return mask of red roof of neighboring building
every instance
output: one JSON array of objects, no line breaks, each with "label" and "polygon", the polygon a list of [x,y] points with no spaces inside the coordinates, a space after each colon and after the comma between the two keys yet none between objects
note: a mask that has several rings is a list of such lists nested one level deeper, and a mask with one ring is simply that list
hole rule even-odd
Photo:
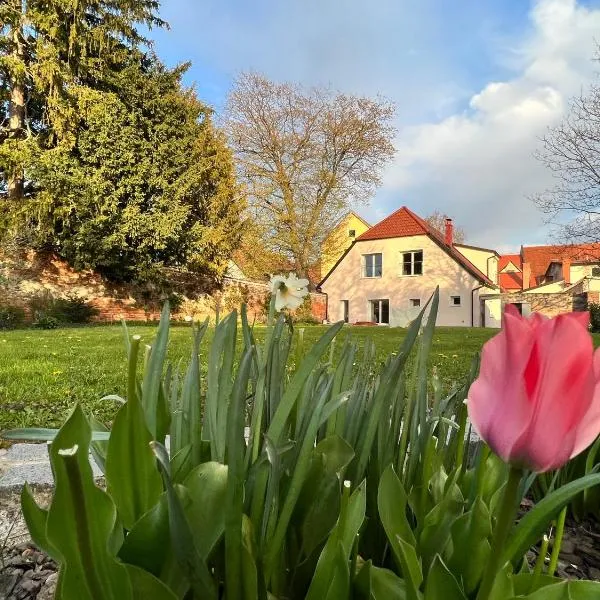
[{"label": "red roof of neighboring building", "polygon": [[508,272],[506,273],[499,273],[499,284],[502,291],[513,290],[518,290],[522,289],[522,273],[518,272]]},{"label": "red roof of neighboring building", "polygon": [[568,259],[573,263],[595,263],[600,262],[600,243],[591,243],[589,244],[565,245],[535,246],[523,247],[522,252],[523,262],[529,263],[531,267],[531,285],[537,285],[546,273],[551,263],[561,263]]},{"label": "red roof of neighboring building", "polygon": [[494,283],[461,253],[452,246],[448,246],[445,242],[443,234],[430,225],[423,219],[404,206],[399,209],[372,227],[357,238],[355,242],[370,240],[412,236],[417,235],[427,235],[451,256],[457,262],[479,281],[495,288]]},{"label": "red roof of neighboring building", "polygon": [[510,262],[519,269],[522,269],[521,255],[517,254],[507,254],[505,255],[501,255],[499,260],[498,269],[500,271],[506,267]]}]

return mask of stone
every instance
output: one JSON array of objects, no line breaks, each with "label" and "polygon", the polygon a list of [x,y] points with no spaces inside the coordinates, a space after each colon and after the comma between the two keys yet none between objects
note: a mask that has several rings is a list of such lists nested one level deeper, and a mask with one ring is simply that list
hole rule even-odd
[{"label": "stone", "polygon": [[54,572],[48,577],[38,593],[36,600],[53,600],[55,593],[58,580],[58,573]]},{"label": "stone", "polygon": [[19,573],[8,573],[0,573],[0,598],[7,598],[12,592],[20,577]]}]

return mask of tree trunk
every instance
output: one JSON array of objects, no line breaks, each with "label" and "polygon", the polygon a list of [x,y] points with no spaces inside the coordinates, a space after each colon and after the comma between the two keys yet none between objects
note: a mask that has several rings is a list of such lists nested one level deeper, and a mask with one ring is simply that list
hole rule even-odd
[{"label": "tree trunk", "polygon": [[[23,139],[25,131],[25,86],[22,78],[13,76],[10,83],[11,87],[9,105],[9,139]],[[24,194],[24,175],[22,166],[18,165],[13,172],[9,175],[7,184],[9,200],[17,200],[22,198]],[[21,63],[25,60],[21,26],[13,28],[13,56],[16,62]]]}]

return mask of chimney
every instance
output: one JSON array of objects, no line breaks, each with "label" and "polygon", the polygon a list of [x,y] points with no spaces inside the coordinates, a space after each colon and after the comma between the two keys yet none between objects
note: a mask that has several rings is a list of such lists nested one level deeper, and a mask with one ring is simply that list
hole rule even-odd
[{"label": "chimney", "polygon": [[452,246],[453,244],[453,222],[451,218],[446,218],[445,223],[445,242],[447,246]]},{"label": "chimney", "polygon": [[570,284],[570,274],[571,260],[569,259],[564,259],[562,263],[562,273],[563,279],[565,284]]},{"label": "chimney", "polygon": [[531,265],[527,262],[523,262],[522,267],[522,278],[523,280],[522,285],[522,289],[525,290],[530,287],[531,269]]}]

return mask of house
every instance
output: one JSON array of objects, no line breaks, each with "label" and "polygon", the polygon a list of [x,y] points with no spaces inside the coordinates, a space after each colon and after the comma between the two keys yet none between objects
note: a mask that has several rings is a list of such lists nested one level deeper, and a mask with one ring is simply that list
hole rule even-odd
[{"label": "house", "polygon": [[501,256],[499,264],[500,273],[499,279],[502,295],[502,304],[515,304],[522,313],[537,312],[550,316],[565,312],[586,310],[589,302],[598,303],[600,295],[600,244],[586,244],[535,246],[522,246],[519,254]]},{"label": "house", "polygon": [[327,295],[327,318],[332,321],[343,320],[350,323],[367,322],[393,326],[405,326],[416,317],[438,285],[441,290],[437,324],[441,326],[500,326],[501,302],[498,281],[499,256],[494,250],[454,243],[452,221],[448,218],[443,235],[406,207],[402,207],[357,237],[328,271],[317,288]]},{"label": "house", "polygon": [[372,226],[354,212],[350,211],[335,225],[325,239],[321,247],[321,267],[319,280],[323,278],[331,269],[352,243]]}]

